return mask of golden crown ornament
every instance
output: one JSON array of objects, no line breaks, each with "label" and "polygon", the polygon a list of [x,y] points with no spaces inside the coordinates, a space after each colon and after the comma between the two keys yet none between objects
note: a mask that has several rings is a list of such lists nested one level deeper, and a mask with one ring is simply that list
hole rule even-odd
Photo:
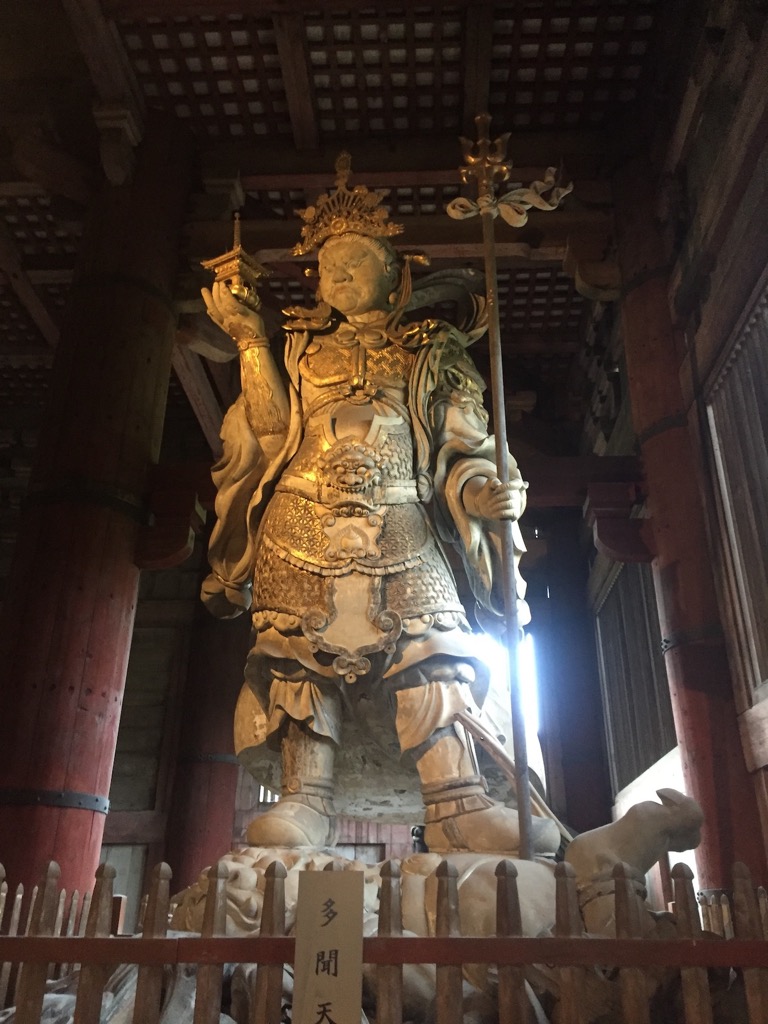
[{"label": "golden crown ornament", "polygon": [[305,223],[302,229],[302,239],[292,250],[294,255],[304,255],[317,248],[330,237],[352,232],[376,238],[390,237],[404,231],[403,225],[388,222],[389,213],[381,204],[387,190],[370,190],[362,184],[349,189],[348,182],[351,172],[351,155],[343,151],[336,160],[336,192],[322,194],[315,205],[298,212]]}]

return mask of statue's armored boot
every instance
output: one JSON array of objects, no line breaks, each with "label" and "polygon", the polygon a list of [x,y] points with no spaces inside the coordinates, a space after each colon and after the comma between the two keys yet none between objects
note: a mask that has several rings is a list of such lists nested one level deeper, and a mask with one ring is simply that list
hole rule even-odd
[{"label": "statue's armored boot", "polygon": [[309,731],[294,721],[290,721],[282,742],[282,783],[280,800],[253,820],[247,828],[246,837],[249,845],[263,847],[303,847],[322,848],[333,845],[336,839],[336,820],[333,802],[333,765],[335,749],[332,741]]},{"label": "statue's armored boot", "polygon": [[[422,794],[426,808],[424,840],[430,852],[442,853],[466,851],[482,853],[503,853],[514,856],[519,852],[520,840],[518,816],[515,809],[504,806],[487,795],[487,787],[483,776],[471,773],[471,763],[468,753],[457,736],[448,734],[440,737],[417,762],[422,783]],[[554,856],[561,842],[558,825],[550,818],[534,817],[532,821],[531,852],[537,856]]]}]

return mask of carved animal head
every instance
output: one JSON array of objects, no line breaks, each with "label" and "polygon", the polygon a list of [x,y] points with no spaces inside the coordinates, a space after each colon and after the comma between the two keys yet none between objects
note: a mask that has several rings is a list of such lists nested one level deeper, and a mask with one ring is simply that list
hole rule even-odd
[{"label": "carved animal head", "polygon": [[701,828],[704,820],[704,816],[701,808],[697,801],[678,791],[670,788],[658,789],[657,794],[663,806],[669,809],[668,847],[670,851],[683,851],[697,847],[701,840]]}]

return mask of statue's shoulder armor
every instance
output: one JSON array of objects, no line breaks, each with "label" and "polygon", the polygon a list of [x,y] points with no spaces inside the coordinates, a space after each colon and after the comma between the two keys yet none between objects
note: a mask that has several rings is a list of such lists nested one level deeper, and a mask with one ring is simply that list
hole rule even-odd
[{"label": "statue's shoulder armor", "polygon": [[406,335],[410,347],[429,348],[429,357],[433,362],[437,380],[437,389],[444,392],[457,391],[480,395],[485,389],[485,382],[475,366],[467,350],[469,337],[449,322],[441,320],[427,320],[410,328]]}]

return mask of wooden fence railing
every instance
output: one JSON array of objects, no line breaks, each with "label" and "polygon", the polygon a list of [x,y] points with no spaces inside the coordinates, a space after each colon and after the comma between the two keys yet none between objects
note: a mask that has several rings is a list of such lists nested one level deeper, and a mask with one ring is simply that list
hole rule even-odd
[{"label": "wooden fence railing", "polygon": [[[680,1005],[675,1019],[688,1024],[715,1022],[709,968],[733,969],[740,1001],[737,1019],[749,1024],[768,1023],[768,904],[764,890],[756,890],[744,865],[735,865],[729,914],[734,938],[704,936],[690,870],[682,864],[673,869],[676,936],[672,938],[641,938],[643,912],[631,870],[620,864],[614,872],[616,939],[584,937],[573,872],[567,864],[556,867],[556,921],[554,937],[522,938],[515,865],[503,860],[497,867],[497,935],[490,937],[459,937],[457,871],[448,861],[439,865],[435,937],[403,937],[401,925],[399,865],[389,861],[382,869],[378,936],[364,939],[364,962],[374,968],[377,1024],[403,1024],[403,969],[408,964],[435,964],[435,1021],[439,1024],[463,1024],[462,983],[463,965],[496,965],[498,1016],[506,1024],[534,1020],[525,982],[525,968],[543,971],[557,992],[559,1024],[585,1024],[601,999],[617,1024],[651,1024],[652,996],[662,970],[666,983],[675,976]],[[0,899],[0,1010],[11,997],[16,1008],[16,1024],[39,1024],[46,989],[57,976],[79,964],[74,1020],[79,1024],[98,1024],[105,985],[117,965],[137,965],[132,1021],[136,1024],[158,1024],[163,1001],[164,965],[197,964],[194,1024],[219,1024],[225,963],[255,965],[229,1011],[239,1024],[280,1024],[284,965],[293,964],[295,939],[285,936],[284,867],[276,861],[266,872],[261,934],[257,938],[225,937],[226,867],[222,864],[212,867],[201,936],[168,937],[171,869],[158,864],[145,905],[141,937],[112,936],[114,868],[102,864],[88,909],[72,898],[65,916],[66,899],[58,891],[59,871],[54,864],[22,913],[22,897]]]}]

